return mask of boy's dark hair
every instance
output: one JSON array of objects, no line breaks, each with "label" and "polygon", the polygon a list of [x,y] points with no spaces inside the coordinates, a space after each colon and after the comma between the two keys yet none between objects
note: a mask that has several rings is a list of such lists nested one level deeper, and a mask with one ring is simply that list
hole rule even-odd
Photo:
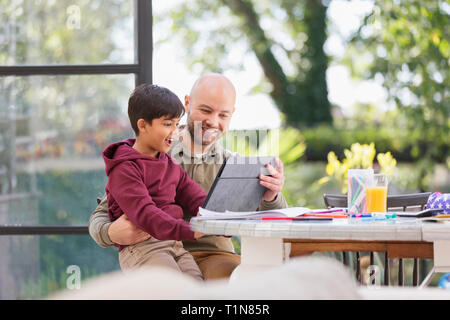
[{"label": "boy's dark hair", "polygon": [[183,116],[185,111],[182,103],[178,97],[173,92],[166,88],[150,84],[141,84],[134,90],[129,99],[128,106],[128,114],[131,125],[137,137],[139,133],[137,125],[138,119],[143,119],[151,124],[153,119],[168,116],[169,119],[181,117]]}]

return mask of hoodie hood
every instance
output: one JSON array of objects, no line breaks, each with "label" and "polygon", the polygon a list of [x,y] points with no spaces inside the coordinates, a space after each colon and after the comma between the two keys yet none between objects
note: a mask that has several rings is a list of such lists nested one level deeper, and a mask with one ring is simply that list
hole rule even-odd
[{"label": "hoodie hood", "polygon": [[114,143],[105,148],[102,154],[105,164],[105,172],[108,177],[112,169],[119,164],[125,161],[136,160],[140,159],[145,160],[153,161],[162,160],[166,155],[162,153],[159,153],[159,158],[155,158],[142,154],[133,148],[133,146],[135,143],[136,139],[127,139],[122,141]]}]

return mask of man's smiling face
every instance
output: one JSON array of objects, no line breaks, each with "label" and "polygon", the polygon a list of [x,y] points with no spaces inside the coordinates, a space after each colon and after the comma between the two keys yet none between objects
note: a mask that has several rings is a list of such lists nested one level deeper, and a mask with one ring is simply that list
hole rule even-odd
[{"label": "man's smiling face", "polygon": [[235,108],[235,104],[236,94],[233,86],[229,80],[222,75],[211,74],[200,78],[194,85],[190,95],[185,97],[185,104],[187,111],[187,123],[189,132],[195,144],[201,145],[205,147],[209,145],[222,136],[228,129],[229,124]]}]

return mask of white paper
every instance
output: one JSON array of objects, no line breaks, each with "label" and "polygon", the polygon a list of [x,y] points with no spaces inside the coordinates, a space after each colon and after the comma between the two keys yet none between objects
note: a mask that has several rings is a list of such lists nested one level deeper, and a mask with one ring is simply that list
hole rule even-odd
[{"label": "white paper", "polygon": [[199,207],[199,215],[195,218],[206,219],[256,219],[260,218],[264,216],[278,216],[293,217],[301,215],[307,212],[311,212],[312,210],[308,208],[304,207],[295,207],[262,211],[236,212],[229,211],[223,212],[216,212]]}]

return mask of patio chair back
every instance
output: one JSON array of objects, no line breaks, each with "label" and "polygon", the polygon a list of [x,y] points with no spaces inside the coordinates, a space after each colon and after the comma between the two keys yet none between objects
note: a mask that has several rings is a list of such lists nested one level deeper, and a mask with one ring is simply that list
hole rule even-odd
[{"label": "patio chair back", "polygon": [[[424,193],[419,193],[399,195],[388,195],[387,200],[387,204],[388,210],[402,208],[403,211],[417,207],[421,210],[425,208],[428,199],[432,192],[426,192]],[[340,207],[347,208],[347,195],[325,194],[323,196],[325,205],[329,208]]]},{"label": "patio chair back", "polygon": [[[400,207],[402,211],[411,210],[424,210],[431,192],[427,192],[423,193],[418,193],[398,195],[387,195],[387,205],[388,211],[399,210]],[[327,194],[323,195],[325,205],[329,208],[333,208],[338,207],[343,208],[347,208],[347,195]],[[418,258],[413,257],[414,259],[413,274],[413,284],[414,286],[418,285]],[[398,284],[403,286],[403,259],[399,258],[398,279]],[[388,255],[386,251],[385,256],[385,285],[389,285],[389,266]],[[356,251],[356,276],[359,281],[361,274],[360,271],[360,253]],[[347,264],[347,253],[342,251],[343,260],[344,264]],[[374,261],[374,252],[370,252],[370,264],[373,265]]]}]

